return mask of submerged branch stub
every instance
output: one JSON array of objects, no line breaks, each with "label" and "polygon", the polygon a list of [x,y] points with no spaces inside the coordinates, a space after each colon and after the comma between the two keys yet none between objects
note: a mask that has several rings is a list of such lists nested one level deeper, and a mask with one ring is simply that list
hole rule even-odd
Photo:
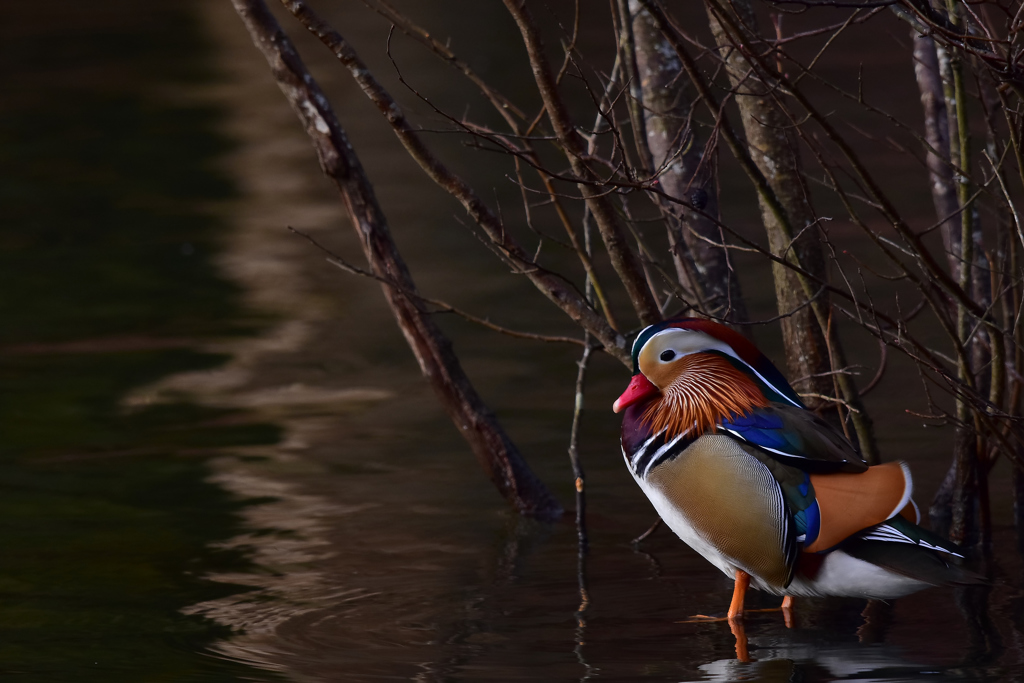
[{"label": "submerged branch stub", "polygon": [[325,96],[306,68],[292,43],[262,0],[231,0],[255,44],[265,57],[281,90],[303,124],[314,146],[323,172],[336,184],[374,275],[400,286],[382,285],[385,296],[396,320],[419,364],[446,411],[471,447],[487,474],[503,496],[519,513],[544,519],[556,519],[562,515],[563,508],[531,470],[488,407],[482,401],[462,369],[449,341],[434,323],[403,290],[415,293],[413,280],[391,237],[386,220],[363,168]]}]

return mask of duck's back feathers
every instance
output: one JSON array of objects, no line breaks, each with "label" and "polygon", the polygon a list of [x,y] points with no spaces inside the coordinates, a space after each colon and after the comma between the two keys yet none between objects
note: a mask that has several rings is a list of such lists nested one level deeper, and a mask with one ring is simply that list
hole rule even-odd
[{"label": "duck's back feathers", "polygon": [[831,426],[812,412],[793,406],[777,403],[773,403],[766,407],[755,408],[743,415],[733,415],[721,423],[721,429],[730,435],[757,447],[784,463],[808,472],[820,473],[837,472],[863,472],[869,467],[848,441]]}]

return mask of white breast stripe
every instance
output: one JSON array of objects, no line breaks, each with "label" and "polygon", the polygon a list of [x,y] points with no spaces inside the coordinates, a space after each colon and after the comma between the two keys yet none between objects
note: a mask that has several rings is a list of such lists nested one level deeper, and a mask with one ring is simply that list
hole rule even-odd
[{"label": "white breast stripe", "polygon": [[655,434],[650,437],[634,452],[633,457],[633,462],[636,462],[639,458],[643,456],[646,450],[651,444],[662,432],[658,432],[660,433]]},{"label": "white breast stripe", "polygon": [[650,460],[642,475],[645,478],[650,471],[654,464],[658,462],[659,458],[667,452],[681,440],[685,435],[685,433],[676,436],[675,438],[665,444],[654,453],[650,459]]},{"label": "white breast stripe", "polygon": [[[631,469],[636,473],[636,464],[645,453],[646,449],[660,436],[666,431],[664,429],[648,438],[631,456],[626,456],[627,461]],[[624,448],[623,450],[624,455],[626,455]]]}]

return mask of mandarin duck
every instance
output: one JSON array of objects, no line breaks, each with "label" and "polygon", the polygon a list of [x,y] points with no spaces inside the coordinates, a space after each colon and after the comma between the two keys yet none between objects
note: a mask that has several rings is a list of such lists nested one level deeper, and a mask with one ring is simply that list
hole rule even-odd
[{"label": "mandarin duck", "polygon": [[628,468],[661,517],[680,538],[736,582],[728,616],[730,622],[742,615],[747,585],[786,597],[782,608],[787,611],[793,596],[838,596],[885,599],[899,597],[933,585],[976,582],[981,579],[949,561],[962,556],[956,546],[917,525],[921,517],[911,497],[912,480],[906,463],[896,462],[869,467],[846,438],[807,408],[777,368],[750,341],[731,329],[708,320],[685,318],[650,325],[639,334],[632,348],[634,378],[612,408],[623,413],[621,445]]}]

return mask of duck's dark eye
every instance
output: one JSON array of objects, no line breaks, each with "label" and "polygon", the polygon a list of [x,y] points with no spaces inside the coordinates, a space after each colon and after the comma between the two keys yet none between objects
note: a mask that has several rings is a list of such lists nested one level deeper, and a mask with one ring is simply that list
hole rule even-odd
[{"label": "duck's dark eye", "polygon": [[674,350],[669,349],[664,351],[660,355],[660,361],[667,362],[672,360],[675,358],[676,354]]}]

